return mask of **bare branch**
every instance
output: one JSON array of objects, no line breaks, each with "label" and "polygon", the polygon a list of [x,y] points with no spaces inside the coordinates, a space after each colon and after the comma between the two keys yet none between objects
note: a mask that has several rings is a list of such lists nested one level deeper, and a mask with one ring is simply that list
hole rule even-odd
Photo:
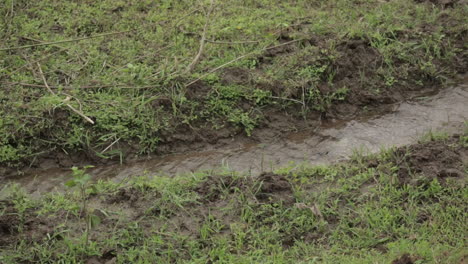
[{"label": "bare branch", "polygon": [[[82,117],[87,121],[92,124],[94,124],[94,121],[85,115],[80,111],[76,109],[71,105],[67,102],[72,98],[70,96],[66,96],[68,97],[64,100],[63,101],[64,104],[74,112]],[[37,63],[38,69],[39,67],[39,72],[43,80],[45,86],[50,93],[56,96],[57,96],[55,92],[51,89],[47,82],[44,74],[39,63]]]},{"label": "bare branch", "polygon": [[207,14],[202,36],[200,41],[200,45],[199,50],[197,54],[191,63],[187,66],[186,73],[188,73],[192,71],[195,66],[199,61],[204,50],[204,49],[206,42],[206,36],[207,30],[210,20],[210,16],[214,7],[214,0],[211,0],[210,7]]},{"label": "bare branch", "polygon": [[101,154],[103,154],[115,144],[122,138],[118,138],[114,141],[101,152]]},{"label": "bare branch", "polygon": [[51,89],[46,80],[44,73],[43,73],[41,65],[40,65],[38,61],[37,63],[37,67],[38,65],[39,72],[45,85],[45,86],[50,93],[54,95],[56,95],[54,91]]}]

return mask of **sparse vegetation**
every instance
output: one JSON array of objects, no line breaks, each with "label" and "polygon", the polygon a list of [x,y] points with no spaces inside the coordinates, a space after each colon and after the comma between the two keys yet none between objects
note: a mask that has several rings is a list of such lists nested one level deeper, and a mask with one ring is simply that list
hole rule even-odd
[{"label": "sparse vegetation", "polygon": [[[451,83],[456,75],[466,73],[467,59],[468,6],[463,1],[447,0],[384,1],[380,0],[295,0],[218,0],[182,1],[118,0],[84,1],[44,0],[40,1],[4,0],[0,10],[0,184],[25,168],[60,167],[123,161],[129,156],[167,153],[193,144],[212,144],[222,138],[267,136],[259,128],[285,132],[300,127],[318,127],[326,119],[343,120],[416,96],[423,98]],[[467,220],[468,130],[460,135],[430,131],[412,145],[384,150],[368,156],[357,150],[348,160],[329,165],[308,166],[296,164],[272,171],[261,155],[261,175],[251,175],[225,169],[164,176],[151,172],[116,183],[111,180],[94,180],[86,171],[88,166],[72,168],[70,181],[62,183],[69,189],[32,196],[17,184],[0,185],[0,263],[362,263],[464,263],[467,259]]]},{"label": "sparse vegetation", "polygon": [[[122,263],[308,263],[387,263],[405,257],[416,263],[460,263],[466,256],[467,217],[466,190],[468,148],[463,144],[467,135],[427,141],[407,147],[389,149],[373,156],[356,156],[349,162],[328,166],[284,168],[272,173],[265,173],[256,178],[227,171],[223,174],[213,175],[202,172],[174,177],[136,177],[125,183],[117,184],[110,181],[99,181],[86,191],[85,197],[90,211],[102,218],[102,223],[89,233],[89,242],[82,234],[82,191],[48,194],[37,200],[19,192],[15,185],[3,189],[0,207],[0,262],[5,263],[75,263],[88,261]],[[74,173],[84,175],[82,169]]]}]

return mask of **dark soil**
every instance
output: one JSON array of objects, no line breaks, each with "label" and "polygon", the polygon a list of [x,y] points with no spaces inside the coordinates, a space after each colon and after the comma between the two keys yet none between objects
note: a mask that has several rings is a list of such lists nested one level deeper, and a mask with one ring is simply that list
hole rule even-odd
[{"label": "dark soil", "polygon": [[0,216],[0,248],[8,246],[12,241],[14,236],[15,237],[18,233],[18,227],[20,223],[17,215],[12,213],[13,212],[12,208],[7,208],[5,211],[4,215]]},{"label": "dark soil", "polygon": [[128,188],[126,189],[121,189],[115,194],[110,195],[106,200],[106,202],[110,204],[119,203],[127,203],[134,204],[140,197],[141,199],[141,192],[138,190],[134,188]]},{"label": "dark soil", "polygon": [[395,163],[399,165],[398,176],[402,183],[409,183],[415,179],[419,175],[423,175],[426,179],[439,179],[443,181],[447,178],[457,178],[462,179],[466,176],[465,169],[468,163],[468,149],[455,144],[460,140],[457,135],[447,142],[433,141],[412,145],[406,148],[400,148],[396,153],[397,159],[396,157]]},{"label": "dark soil", "polygon": [[53,237],[54,230],[52,221],[39,216],[35,216],[30,210],[23,213],[17,211],[12,204],[3,204],[0,201],[0,211],[4,213],[0,217],[0,249],[2,248],[9,247],[14,244],[22,238],[24,238],[32,242],[42,240],[48,233]]},{"label": "dark soil", "polygon": [[420,3],[428,3],[441,6],[444,7],[454,7],[454,5],[459,4],[467,4],[468,2],[465,0],[415,0],[415,2]]},{"label": "dark soil", "polygon": [[411,254],[405,253],[400,257],[392,261],[392,264],[412,264],[414,263],[413,258],[409,255]]},{"label": "dark soil", "polygon": [[116,256],[117,252],[114,250],[108,250],[104,252],[103,252],[101,257],[95,256],[92,257],[88,259],[85,263],[88,264],[115,264],[116,262]]},{"label": "dark soil", "polygon": [[270,173],[265,173],[259,176],[258,181],[261,185],[259,191],[256,195],[256,197],[260,202],[269,203],[283,202],[285,205],[290,206],[294,203],[293,190],[291,185],[288,181],[285,176],[281,175],[277,175]]},{"label": "dark soil", "polygon": [[221,78],[222,76],[222,83],[225,84],[247,84],[251,83],[252,79],[252,73],[246,69],[242,68],[234,67],[230,67],[232,68],[226,68],[223,72]]},{"label": "dark soil", "polygon": [[207,180],[201,183],[195,187],[194,191],[200,195],[202,202],[213,202],[217,201],[222,198],[223,192],[224,192],[228,195],[238,191],[244,190],[254,182],[249,178],[235,178],[228,176],[208,176]]}]

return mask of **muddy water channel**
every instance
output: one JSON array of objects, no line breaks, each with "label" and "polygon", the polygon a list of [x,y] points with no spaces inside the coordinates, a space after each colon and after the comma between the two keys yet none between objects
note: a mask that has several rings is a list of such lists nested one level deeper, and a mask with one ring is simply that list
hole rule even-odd
[{"label": "muddy water channel", "polygon": [[[123,164],[99,166],[89,170],[90,174],[96,179],[107,178],[119,181],[131,177],[145,174],[160,175],[182,173],[188,173],[199,170],[215,170],[223,167],[256,175],[262,171],[266,171],[284,166],[298,166],[302,164],[324,164],[334,162],[348,158],[354,151],[367,152],[376,152],[382,148],[394,145],[398,146],[416,142],[421,136],[429,131],[435,131],[460,132],[468,118],[468,85],[461,85],[443,91],[434,96],[417,98],[409,102],[405,102],[389,106],[388,111],[383,115],[342,122],[325,124],[318,128],[291,133],[280,138],[259,142],[234,141],[221,147],[215,147],[202,151],[167,155]],[[32,193],[40,193],[63,188],[63,184],[70,176],[70,169],[27,170],[24,175],[11,180],[20,184]]]}]

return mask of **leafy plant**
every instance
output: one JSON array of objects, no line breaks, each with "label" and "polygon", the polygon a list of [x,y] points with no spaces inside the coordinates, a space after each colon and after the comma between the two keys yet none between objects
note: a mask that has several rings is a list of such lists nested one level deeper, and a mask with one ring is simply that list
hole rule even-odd
[{"label": "leafy plant", "polygon": [[79,215],[85,219],[85,226],[86,224],[85,233],[85,248],[89,247],[88,246],[89,240],[89,234],[92,228],[100,224],[101,220],[100,217],[94,214],[90,214],[88,211],[87,197],[87,193],[88,189],[95,189],[94,185],[92,185],[91,181],[91,177],[87,172],[86,174],[86,169],[94,167],[89,165],[82,168],[81,169],[77,167],[72,167],[72,177],[74,178],[66,182],[65,185],[69,188],[77,187],[79,191],[80,197],[82,204],[80,209],[80,213]]}]

